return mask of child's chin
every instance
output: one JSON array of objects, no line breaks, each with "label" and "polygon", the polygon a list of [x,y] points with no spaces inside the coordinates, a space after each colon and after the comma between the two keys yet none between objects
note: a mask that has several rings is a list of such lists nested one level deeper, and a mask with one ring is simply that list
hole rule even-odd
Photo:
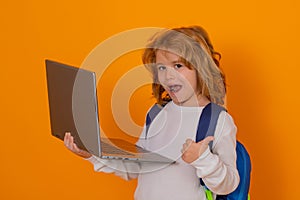
[{"label": "child's chin", "polygon": [[174,93],[170,92],[168,93],[171,98],[173,102],[177,102],[180,103],[180,101],[176,96]]}]

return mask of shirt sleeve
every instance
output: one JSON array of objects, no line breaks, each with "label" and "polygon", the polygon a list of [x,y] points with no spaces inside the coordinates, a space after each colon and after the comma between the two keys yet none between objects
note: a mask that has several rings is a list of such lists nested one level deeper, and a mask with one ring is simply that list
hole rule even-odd
[{"label": "shirt sleeve", "polygon": [[126,180],[129,180],[134,179],[138,177],[138,173],[140,170],[140,166],[137,162],[118,160],[114,160],[104,159],[94,156],[94,155],[87,159],[86,160],[93,164],[95,172],[113,173],[118,176]]},{"label": "shirt sleeve", "polygon": [[228,113],[224,111],[220,113],[216,128],[215,137],[212,148],[212,153],[208,147],[207,149],[198,159],[191,163],[196,169],[197,175],[202,179],[205,184],[213,193],[222,195],[223,194],[228,194],[235,190],[239,183],[239,177],[238,172],[236,166],[236,135],[237,129],[234,123],[232,117]]},{"label": "shirt sleeve", "polygon": [[140,136],[138,142],[137,140],[136,145],[145,149],[147,149],[147,141],[146,124],[145,124],[142,132]]}]

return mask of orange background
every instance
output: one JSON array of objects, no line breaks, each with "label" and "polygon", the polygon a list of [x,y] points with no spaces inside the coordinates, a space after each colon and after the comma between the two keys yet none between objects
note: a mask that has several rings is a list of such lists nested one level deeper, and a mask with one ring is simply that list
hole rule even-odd
[{"label": "orange background", "polygon": [[[267,0],[190,1],[139,1],[133,0],[121,1],[111,0],[107,1],[89,0],[85,1],[30,0],[26,1],[2,1],[0,10],[1,30],[1,64],[0,83],[1,140],[0,151],[1,160],[0,171],[0,199],[113,199],[132,199],[135,188],[136,181],[127,182],[110,174],[95,173],[91,165],[67,151],[61,142],[50,135],[49,116],[46,87],[44,59],[48,58],[79,66],[90,51],[103,40],[117,33],[134,28],[151,26],[160,27],[173,27],[199,24],[207,29],[217,50],[222,53],[221,63],[227,76],[228,86],[227,106],[238,127],[238,137],[249,149],[253,165],[251,188],[252,199],[298,199],[299,181],[299,127],[299,82],[300,63],[298,58],[300,42],[299,1],[293,0]],[[142,124],[147,107],[152,103],[147,93],[149,86],[138,90],[131,99],[130,111],[142,110],[131,114],[137,123]],[[115,127],[112,118],[107,114],[105,128],[108,132]],[[127,66],[139,64],[140,60],[135,61],[129,60]],[[134,59],[139,57],[133,54]]]}]

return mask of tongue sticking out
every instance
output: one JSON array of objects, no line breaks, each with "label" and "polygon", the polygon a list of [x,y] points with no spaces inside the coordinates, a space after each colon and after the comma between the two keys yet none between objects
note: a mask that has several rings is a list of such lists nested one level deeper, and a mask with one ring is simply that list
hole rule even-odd
[{"label": "tongue sticking out", "polygon": [[175,93],[179,91],[182,87],[181,85],[171,85],[173,86],[169,86],[169,88],[170,92]]}]

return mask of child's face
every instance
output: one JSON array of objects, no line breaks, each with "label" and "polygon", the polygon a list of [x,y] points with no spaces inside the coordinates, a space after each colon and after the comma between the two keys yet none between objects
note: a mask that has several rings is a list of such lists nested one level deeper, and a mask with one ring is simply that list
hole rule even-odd
[{"label": "child's face", "polygon": [[183,106],[198,106],[197,89],[197,75],[195,69],[190,69],[181,62],[179,56],[170,52],[162,50],[157,50],[156,55],[156,65],[158,76],[159,83],[163,86],[172,99],[174,103]]}]

